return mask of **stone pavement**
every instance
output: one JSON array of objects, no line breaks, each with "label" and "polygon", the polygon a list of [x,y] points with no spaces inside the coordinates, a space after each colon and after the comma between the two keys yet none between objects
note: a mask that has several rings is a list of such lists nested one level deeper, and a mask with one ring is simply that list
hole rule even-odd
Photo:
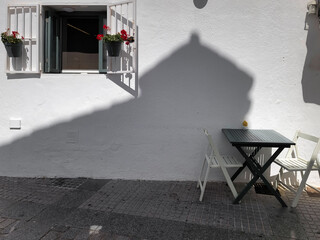
[{"label": "stone pavement", "polygon": [[[202,203],[198,201],[200,192],[195,182],[107,180],[80,178],[73,179],[59,178],[22,178],[0,177],[0,239],[31,240],[72,239],[85,239],[96,240],[105,239],[130,240],[163,239],[167,240],[176,239],[197,239],[201,240],[212,239],[304,239],[320,239],[320,197],[310,197],[305,192],[296,209],[282,208],[280,204],[273,196],[258,194],[252,189],[244,198],[241,204],[236,205],[232,204],[232,195],[225,183],[209,183]],[[292,194],[280,188],[281,195],[286,202],[290,203]],[[241,188],[243,184],[237,184],[237,188]]]}]

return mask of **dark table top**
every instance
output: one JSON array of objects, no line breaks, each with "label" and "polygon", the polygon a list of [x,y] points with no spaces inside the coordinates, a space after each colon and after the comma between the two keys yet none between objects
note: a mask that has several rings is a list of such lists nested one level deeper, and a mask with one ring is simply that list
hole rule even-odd
[{"label": "dark table top", "polygon": [[234,146],[247,146],[268,147],[290,147],[291,145],[295,145],[295,143],[274,130],[258,129],[222,129],[222,131],[227,138],[230,143]]}]

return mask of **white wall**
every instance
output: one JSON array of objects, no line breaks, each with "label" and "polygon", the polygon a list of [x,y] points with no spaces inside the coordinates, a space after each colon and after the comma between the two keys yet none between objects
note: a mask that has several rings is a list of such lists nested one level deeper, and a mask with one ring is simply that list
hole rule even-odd
[{"label": "white wall", "polygon": [[[5,48],[0,44],[0,63],[2,71],[0,75],[0,136],[1,176],[53,176],[138,179],[195,180],[199,172],[206,143],[200,128],[207,127],[222,151],[236,153],[220,132],[223,127],[239,127],[245,118],[251,128],[261,128],[274,129],[291,139],[296,129],[320,136],[319,118],[320,114],[320,50],[319,46],[320,32],[315,16],[306,16],[307,1],[275,0],[223,1],[209,0],[203,9],[195,7],[206,0],[163,0],[159,1],[137,0],[138,50],[138,87],[133,95],[114,78],[112,82],[104,75],[66,75],[42,74],[40,78],[21,76],[7,76],[5,72]],[[23,1],[1,0],[0,29],[6,30],[6,5]],[[9,130],[9,120],[13,117],[22,118],[22,130]],[[221,174],[217,171],[214,180],[221,180]],[[89,3],[101,5],[106,1],[95,1]],[[90,2],[69,0],[75,4]],[[314,174],[311,179],[320,185]],[[66,3],[61,0],[53,3]],[[42,4],[51,3],[43,0]]]}]

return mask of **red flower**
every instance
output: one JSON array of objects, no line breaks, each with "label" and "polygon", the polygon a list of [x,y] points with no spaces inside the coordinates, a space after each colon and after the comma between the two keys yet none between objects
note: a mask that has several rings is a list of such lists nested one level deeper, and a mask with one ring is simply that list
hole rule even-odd
[{"label": "red flower", "polygon": [[103,27],[105,30],[110,31],[110,27],[109,26],[103,25]]},{"label": "red flower", "polygon": [[16,37],[16,35],[20,34],[16,31],[12,31],[12,34],[15,39]]},{"label": "red flower", "polygon": [[98,40],[100,40],[104,37],[103,34],[98,34],[96,38]]},{"label": "red flower", "polygon": [[24,37],[22,35],[21,39],[24,40]]},{"label": "red flower", "polygon": [[121,30],[121,37],[125,42],[127,39],[127,32],[125,30]]},{"label": "red flower", "polygon": [[122,29],[120,33],[121,33],[121,37],[125,42],[127,40],[128,36],[127,31],[123,29]]},{"label": "red flower", "polygon": [[128,45],[131,43],[128,41],[126,41],[125,44]]}]

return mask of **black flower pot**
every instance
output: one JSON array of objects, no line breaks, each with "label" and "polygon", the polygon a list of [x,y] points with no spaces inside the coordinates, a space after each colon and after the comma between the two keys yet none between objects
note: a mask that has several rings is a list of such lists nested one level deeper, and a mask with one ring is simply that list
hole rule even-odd
[{"label": "black flower pot", "polygon": [[106,44],[107,49],[108,53],[108,56],[114,57],[118,57],[120,53],[122,44],[122,42],[118,41],[107,41]]},{"label": "black flower pot", "polygon": [[21,57],[22,53],[22,42],[14,44],[10,43],[4,43],[7,53],[9,57]]}]

